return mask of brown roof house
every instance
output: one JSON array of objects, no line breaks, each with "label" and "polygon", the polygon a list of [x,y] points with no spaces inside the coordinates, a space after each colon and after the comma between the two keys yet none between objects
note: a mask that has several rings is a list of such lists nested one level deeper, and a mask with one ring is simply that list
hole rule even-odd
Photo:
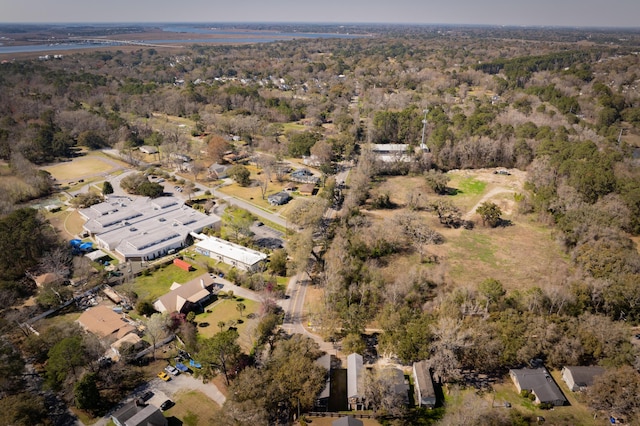
[{"label": "brown roof house", "polygon": [[190,311],[200,311],[209,300],[213,294],[213,279],[209,274],[205,274],[182,285],[174,282],[170,289],[171,291],[162,296],[154,302],[154,308],[160,312],[175,312],[186,313]]},{"label": "brown roof house", "polygon": [[130,333],[135,331],[135,327],[125,321],[122,316],[116,313],[109,307],[103,305],[99,305],[88,309],[79,317],[78,322],[85,330],[94,334],[102,338],[107,338],[115,340],[119,339]]},{"label": "brown roof house", "polygon": [[168,420],[163,415],[158,408],[152,405],[143,405],[139,404],[135,401],[131,401],[123,406],[122,408],[114,413],[111,418],[114,423],[118,426],[168,426]]},{"label": "brown roof house", "polygon": [[309,183],[307,184],[303,184],[299,187],[298,192],[302,195],[311,196],[314,194],[315,188],[315,184]]},{"label": "brown roof house", "polygon": [[595,378],[605,372],[604,368],[597,366],[565,366],[562,370],[562,375],[563,379],[572,391],[584,391],[588,387],[592,385]]}]

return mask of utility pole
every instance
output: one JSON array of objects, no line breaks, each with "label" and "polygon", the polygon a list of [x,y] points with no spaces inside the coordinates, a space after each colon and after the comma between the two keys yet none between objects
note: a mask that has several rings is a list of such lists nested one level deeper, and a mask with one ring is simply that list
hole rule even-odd
[{"label": "utility pole", "polygon": [[428,152],[429,150],[425,143],[425,135],[426,131],[427,117],[428,109],[424,109],[424,118],[422,121],[423,126],[422,133],[421,149],[423,149]]}]

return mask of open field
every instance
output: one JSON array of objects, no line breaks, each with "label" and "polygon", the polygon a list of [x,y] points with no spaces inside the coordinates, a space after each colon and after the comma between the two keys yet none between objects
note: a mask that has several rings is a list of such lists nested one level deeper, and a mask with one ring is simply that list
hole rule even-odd
[{"label": "open field", "polygon": [[119,164],[113,160],[107,158],[100,155],[89,155],[76,158],[68,162],[59,163],[43,167],[42,169],[48,171],[55,178],[59,181],[66,183],[78,179],[112,172],[120,168]]},{"label": "open field", "polygon": [[[421,212],[428,224],[446,238],[442,245],[428,247],[428,252],[437,255],[446,272],[447,281],[456,284],[475,286],[488,277],[500,280],[507,290],[525,289],[534,286],[559,284],[557,276],[569,268],[569,260],[556,242],[552,230],[536,222],[532,217],[518,215],[513,193],[522,191],[525,173],[514,170],[510,176],[494,175],[491,169],[474,171],[466,170],[449,172],[451,179],[448,186],[455,190],[455,195],[438,196],[424,187],[426,202],[444,197],[452,201],[468,217],[477,223],[473,230],[444,228],[432,212]],[[392,210],[374,210],[369,212],[369,217],[379,220],[392,218],[402,209],[409,191],[414,188],[423,188],[423,177],[390,177],[373,189],[378,193],[386,192],[399,207]],[[482,226],[479,216],[475,212],[475,207],[481,201],[490,201],[499,205],[503,212],[503,219],[510,221],[510,226],[491,228]],[[410,259],[405,256],[398,256],[389,262],[384,273],[388,280],[415,264],[418,259]]]}]

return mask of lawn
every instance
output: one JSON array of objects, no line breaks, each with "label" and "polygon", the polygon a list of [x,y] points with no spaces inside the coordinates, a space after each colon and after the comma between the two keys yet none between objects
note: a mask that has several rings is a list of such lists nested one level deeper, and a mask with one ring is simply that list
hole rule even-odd
[{"label": "lawn", "polygon": [[[243,187],[235,183],[229,184],[219,188],[220,192],[242,199],[264,210],[271,212],[277,212],[282,208],[279,206],[271,206],[267,199],[268,196],[282,191],[286,182],[278,182],[274,174],[268,185],[264,200],[262,194],[260,186],[251,186]],[[258,169],[254,166],[246,166],[251,173],[250,179],[254,181],[260,177],[258,174]]]},{"label": "lawn", "polygon": [[169,419],[169,425],[184,425],[188,426],[207,425],[215,425],[220,407],[202,392],[194,390],[182,391],[175,395],[174,399],[175,405],[163,413]]},{"label": "lawn", "polygon": [[188,272],[183,270],[172,264],[164,265],[157,270],[146,276],[144,275],[137,277],[134,282],[132,290],[136,292],[140,300],[155,300],[169,291],[171,285],[175,282],[182,284],[194,279],[207,272],[203,267],[185,259],[194,266],[194,270]]},{"label": "lawn", "polygon": [[97,155],[88,155],[75,158],[69,162],[64,162],[43,167],[42,169],[48,171],[55,178],[60,181],[69,181],[84,177],[107,173],[117,169],[112,160],[108,160]]},{"label": "lawn", "polygon": [[[206,307],[206,312],[196,316],[196,321],[199,325],[198,330],[198,335],[204,338],[209,338],[222,330],[217,324],[221,321],[225,323],[225,329],[228,327],[231,321],[236,321],[236,327],[240,336],[239,342],[244,351],[249,351],[253,346],[253,330],[257,324],[258,320],[254,317],[259,308],[259,303],[254,301],[237,297],[232,299],[224,298],[219,299],[212,304]],[[246,306],[241,316],[236,306],[241,302]],[[209,324],[205,327],[201,327],[202,324]]]}]

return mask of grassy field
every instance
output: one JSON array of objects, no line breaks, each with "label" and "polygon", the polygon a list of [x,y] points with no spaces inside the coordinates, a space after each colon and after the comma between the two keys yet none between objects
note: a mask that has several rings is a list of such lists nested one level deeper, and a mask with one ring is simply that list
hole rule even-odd
[{"label": "grassy field", "polygon": [[[247,201],[264,210],[271,212],[278,212],[283,207],[279,206],[272,206],[269,204],[267,199],[268,195],[274,194],[282,191],[286,182],[278,182],[273,175],[272,180],[268,185],[264,200],[262,197],[261,187],[256,186],[243,187],[235,183],[221,187],[220,191],[224,193]],[[255,166],[247,166],[252,175],[249,177],[253,180],[259,179],[258,170]]]},{"label": "grassy field", "polygon": [[99,155],[89,155],[78,157],[69,162],[59,163],[44,167],[42,169],[51,173],[53,177],[62,182],[72,181],[87,176],[93,176],[111,172],[119,167],[113,161]]},{"label": "grassy field", "polygon": [[[507,290],[524,289],[543,284],[556,284],[558,275],[569,268],[569,260],[556,241],[552,230],[538,223],[531,217],[518,215],[512,192],[522,192],[524,174],[514,170],[511,176],[494,175],[491,170],[470,171],[464,170],[451,172],[449,186],[457,190],[456,195],[444,196],[460,208],[462,214],[471,213],[470,217],[477,222],[473,230],[444,228],[432,212],[422,212],[425,221],[444,236],[445,242],[440,245],[427,247],[428,252],[437,255],[446,272],[445,276],[452,284],[476,285],[488,277],[500,280]],[[389,178],[379,183],[374,191],[378,193],[386,192],[399,207],[392,210],[376,210],[370,212],[370,217],[376,220],[390,219],[399,213],[406,202],[407,193],[414,188],[424,189],[423,197],[429,202],[439,197],[424,187],[424,178],[407,176]],[[480,201],[485,198],[499,205],[504,213],[502,218],[510,221],[510,226],[491,228],[484,227],[471,209]],[[390,259],[383,273],[389,280],[412,267],[417,259],[410,259],[405,256]]]},{"label": "grassy field", "polygon": [[180,392],[174,396],[175,405],[163,413],[167,417],[170,425],[184,425],[188,426],[207,425],[212,425],[216,424],[216,420],[220,407],[203,393],[195,390]]},{"label": "grassy field", "polygon": [[189,262],[194,266],[194,270],[188,272],[181,269],[174,265],[169,264],[159,269],[150,275],[137,277],[134,282],[132,288],[138,295],[139,299],[154,300],[168,292],[170,287],[173,282],[181,283],[185,283],[207,272],[206,270],[199,265]]}]

